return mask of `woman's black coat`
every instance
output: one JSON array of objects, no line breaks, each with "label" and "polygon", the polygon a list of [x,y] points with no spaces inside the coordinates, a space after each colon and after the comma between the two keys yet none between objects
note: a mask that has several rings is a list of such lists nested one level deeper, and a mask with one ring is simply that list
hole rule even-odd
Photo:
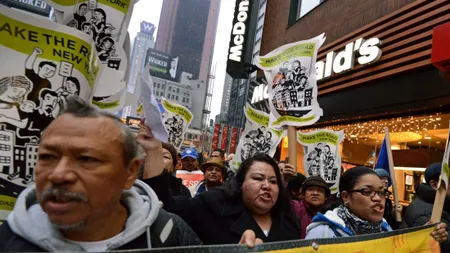
[{"label": "woman's black coat", "polygon": [[272,226],[267,238],[252,216],[241,201],[232,199],[230,191],[226,189],[218,189],[212,190],[202,193],[197,197],[190,199],[182,196],[172,197],[168,189],[168,173],[164,172],[159,176],[144,180],[156,193],[164,205],[163,208],[170,212],[179,215],[197,234],[204,244],[208,245],[219,244],[238,244],[244,231],[251,229],[255,232],[256,236],[265,242],[270,242],[300,239],[300,228],[299,223],[291,211],[281,214],[272,214]]}]

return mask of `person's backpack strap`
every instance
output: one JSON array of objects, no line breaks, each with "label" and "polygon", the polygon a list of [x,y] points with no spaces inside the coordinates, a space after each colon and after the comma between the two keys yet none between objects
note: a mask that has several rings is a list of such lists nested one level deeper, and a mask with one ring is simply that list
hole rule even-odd
[{"label": "person's backpack strap", "polygon": [[150,236],[151,240],[152,248],[157,248],[175,246],[177,245],[177,238],[176,231],[174,228],[174,222],[170,214],[163,209],[160,208],[159,213],[156,219],[150,228]]}]

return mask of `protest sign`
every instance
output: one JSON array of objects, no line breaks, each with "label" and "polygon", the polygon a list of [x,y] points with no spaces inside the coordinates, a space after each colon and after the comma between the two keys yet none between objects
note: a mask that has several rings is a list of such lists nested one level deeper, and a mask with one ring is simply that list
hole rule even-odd
[{"label": "protest sign", "polygon": [[[128,71],[129,51],[129,40],[127,30],[130,21],[133,7],[137,0],[60,0],[48,0],[49,4],[54,7],[59,15],[56,15],[57,22],[68,26],[78,30],[92,37],[100,61],[105,68],[104,72],[98,81],[97,87],[93,94],[97,97],[103,97],[116,96],[126,85]],[[112,112],[122,109],[120,103],[98,106],[101,108],[107,108]]]},{"label": "protest sign", "polygon": [[192,189],[196,187],[199,182],[203,180],[204,178],[203,172],[198,170],[199,171],[194,171],[190,172],[185,170],[177,170],[176,173],[176,177],[182,179],[182,183],[188,188]]},{"label": "protest sign", "polygon": [[164,98],[162,98],[161,104],[165,111],[163,114],[164,125],[169,135],[168,142],[178,149],[181,147],[184,137],[186,131],[190,125],[192,121],[194,116],[190,110],[184,106],[169,101]]},{"label": "protest sign", "polygon": [[[146,66],[143,72],[139,74],[137,81],[137,86],[135,90],[134,95],[139,95],[138,104],[143,105],[138,107],[140,107],[140,111],[143,111],[144,118],[146,119],[145,124],[152,129],[152,132],[156,138],[163,142],[168,142],[168,134],[164,125],[161,113],[157,102],[153,92],[154,85],[150,74],[148,66]],[[131,99],[136,96],[130,96]]]},{"label": "protest sign", "polygon": [[450,170],[449,166],[450,160],[450,129],[447,135],[447,141],[442,163],[441,173],[437,189],[433,208],[432,213],[431,222],[437,222],[441,220],[442,213],[447,195],[449,185]]},{"label": "protest sign", "polygon": [[0,60],[1,64],[0,75],[0,140],[1,144],[0,157],[0,211],[0,221],[4,219],[7,212],[11,210],[18,195],[25,187],[34,182],[34,170],[37,160],[37,151],[41,132],[56,116],[65,105],[69,96],[78,96],[88,101],[90,97],[98,76],[99,70],[95,47],[91,38],[80,32],[45,19],[13,10],[0,4]]},{"label": "protest sign", "polygon": [[321,176],[328,184],[335,184],[330,189],[333,193],[337,193],[341,169],[341,158],[339,152],[339,146],[344,138],[344,131],[339,131],[337,132],[325,129],[322,129],[306,133],[297,132],[297,141],[303,146],[304,152],[303,160],[305,171],[307,177],[314,176]]},{"label": "protest sign", "polygon": [[176,253],[210,253],[223,252],[244,253],[248,252],[267,253],[414,253],[441,253],[439,244],[430,234],[433,230],[435,225],[425,226],[367,235],[347,237],[323,239],[302,240],[268,243],[257,245],[251,249],[244,245],[233,244],[223,245],[201,246],[163,248],[148,250],[135,250],[132,252],[142,252],[163,253],[167,252]]},{"label": "protest sign", "polygon": [[318,50],[325,40],[323,34],[315,38],[309,40],[301,41],[285,45],[276,49],[264,56],[257,56],[255,60],[258,67],[264,71],[266,78],[269,82],[270,125],[273,127],[279,127],[287,125],[292,126],[304,126],[313,124],[319,120],[323,113],[317,100],[317,95],[318,91],[316,81],[316,71],[315,66]]},{"label": "protest sign", "polygon": [[256,153],[261,152],[273,156],[279,143],[284,135],[284,131],[275,129],[269,127],[269,114],[265,112],[253,109],[251,105],[247,103],[244,109],[244,113],[247,119],[244,132],[242,134],[236,149],[236,154],[230,164],[231,169],[235,171],[237,170],[242,162]]}]

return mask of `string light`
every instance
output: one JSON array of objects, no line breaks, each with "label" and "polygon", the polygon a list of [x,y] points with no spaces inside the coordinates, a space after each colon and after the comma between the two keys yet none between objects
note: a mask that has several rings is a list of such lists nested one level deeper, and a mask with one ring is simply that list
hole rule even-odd
[{"label": "string light", "polygon": [[[398,142],[405,142],[412,139],[417,140],[419,134],[422,139],[422,135],[426,139],[430,139],[428,131],[438,129],[441,125],[441,119],[440,114],[436,115],[432,115],[420,117],[408,116],[410,117],[402,117],[386,120],[377,120],[358,123],[337,125],[324,127],[326,129],[337,131],[344,130],[345,139],[353,143],[359,143],[359,141],[371,139],[378,142],[384,138],[384,128],[388,126],[391,136],[394,135]],[[300,131],[308,132],[317,130],[320,128],[311,128]]]}]

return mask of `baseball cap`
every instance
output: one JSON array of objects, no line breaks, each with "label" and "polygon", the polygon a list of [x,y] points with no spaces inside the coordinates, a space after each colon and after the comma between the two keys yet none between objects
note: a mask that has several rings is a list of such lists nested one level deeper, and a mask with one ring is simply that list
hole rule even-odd
[{"label": "baseball cap", "polygon": [[442,163],[433,163],[427,167],[424,173],[425,180],[428,185],[432,179],[435,179],[440,177],[441,171]]},{"label": "baseball cap", "polygon": [[185,150],[184,150],[181,155],[181,159],[183,159],[187,157],[190,157],[194,159],[198,159],[198,155],[197,151],[193,148],[189,148]]}]

